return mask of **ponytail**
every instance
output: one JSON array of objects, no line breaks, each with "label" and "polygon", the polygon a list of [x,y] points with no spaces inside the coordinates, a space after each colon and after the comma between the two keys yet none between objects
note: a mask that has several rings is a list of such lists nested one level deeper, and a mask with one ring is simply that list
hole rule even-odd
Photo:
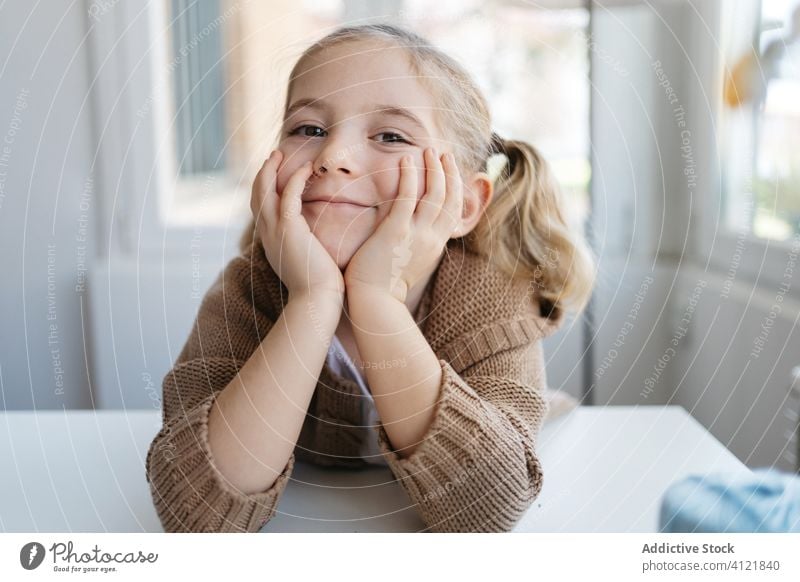
[{"label": "ponytail", "polygon": [[[563,308],[580,313],[590,298],[595,278],[594,257],[582,237],[572,229],[565,218],[565,201],[548,163],[534,146],[522,140],[506,140],[492,131],[483,170],[495,175],[494,180],[494,193],[492,201],[478,224],[463,240],[469,251],[484,255],[511,277],[528,279],[536,290],[543,316],[558,318]],[[503,157],[499,171],[492,172],[492,159],[498,155]]]}]

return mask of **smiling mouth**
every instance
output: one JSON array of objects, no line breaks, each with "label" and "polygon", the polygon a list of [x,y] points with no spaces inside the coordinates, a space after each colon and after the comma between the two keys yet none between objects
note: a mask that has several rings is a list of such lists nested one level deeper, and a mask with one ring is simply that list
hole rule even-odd
[{"label": "smiling mouth", "polygon": [[326,206],[339,207],[344,207],[363,208],[365,209],[374,207],[370,206],[351,202],[339,201],[313,200],[303,202],[303,204],[322,204]]}]

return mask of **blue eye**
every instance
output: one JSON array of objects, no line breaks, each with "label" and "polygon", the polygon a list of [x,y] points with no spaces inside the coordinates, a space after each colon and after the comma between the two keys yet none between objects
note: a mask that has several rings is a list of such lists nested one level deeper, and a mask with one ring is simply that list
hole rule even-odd
[{"label": "blue eye", "polygon": [[318,135],[310,135],[307,133],[303,132],[303,130],[308,129],[320,130],[324,132],[321,128],[311,125],[301,125],[288,133],[289,136],[297,135],[302,133],[303,137],[318,137]]}]

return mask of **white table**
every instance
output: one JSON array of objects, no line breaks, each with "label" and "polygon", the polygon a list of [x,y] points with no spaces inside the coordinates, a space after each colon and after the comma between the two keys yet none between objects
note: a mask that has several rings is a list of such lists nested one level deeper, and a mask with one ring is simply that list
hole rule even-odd
[{"label": "white table", "polygon": [[[540,437],[539,450],[546,476],[542,493],[515,531],[536,532],[655,532],[661,495],[672,481],[692,473],[720,471],[740,472],[749,470],[680,407],[611,407],[581,408],[546,425]],[[163,532],[154,509],[143,470],[149,443],[160,428],[160,412],[154,411],[53,411],[0,413],[0,532]],[[375,531],[416,531],[424,527],[408,497],[387,468],[377,467],[359,471],[327,469],[298,462],[273,520],[264,527],[264,532]]]}]

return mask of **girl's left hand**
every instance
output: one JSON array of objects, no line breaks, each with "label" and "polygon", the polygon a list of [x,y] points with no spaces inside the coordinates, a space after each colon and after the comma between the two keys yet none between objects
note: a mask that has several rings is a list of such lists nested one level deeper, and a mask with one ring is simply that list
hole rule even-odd
[{"label": "girl's left hand", "polygon": [[463,202],[463,187],[460,175],[452,154],[444,154],[441,160],[433,148],[426,148],[424,155],[426,170],[426,193],[417,201],[417,175],[410,155],[401,158],[398,194],[388,215],[384,218],[375,231],[361,246],[348,263],[344,276],[346,289],[363,288],[385,292],[404,303],[409,290],[423,278],[433,263],[440,258],[444,248],[460,221]]}]

